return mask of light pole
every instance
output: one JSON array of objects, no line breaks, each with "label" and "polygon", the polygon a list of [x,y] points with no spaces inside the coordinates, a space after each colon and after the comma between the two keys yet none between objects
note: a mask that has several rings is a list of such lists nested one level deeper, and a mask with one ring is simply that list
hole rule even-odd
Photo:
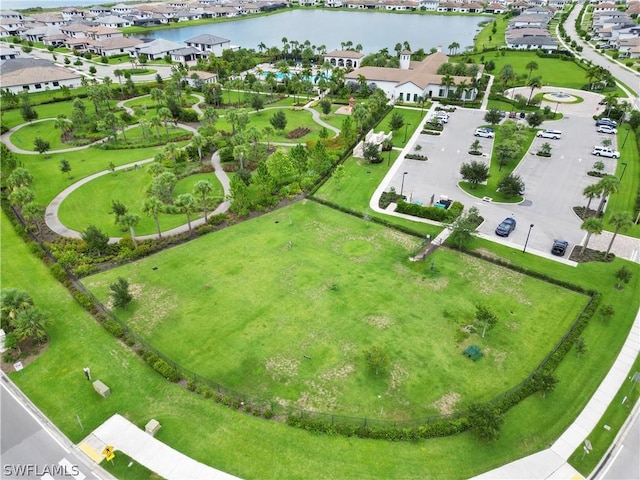
[{"label": "light pole", "polygon": [[626,171],[627,163],[623,162],[622,163],[623,169],[621,174],[620,181],[621,182],[625,172]]},{"label": "light pole", "polygon": [[531,230],[534,226],[534,224],[530,224],[526,239],[523,250],[522,252],[525,253],[529,238],[531,231]]},{"label": "light pole", "polygon": [[401,197],[403,196],[403,192],[405,176],[409,173],[405,171],[403,174],[402,178],[401,189],[400,195]]},{"label": "light pole", "polygon": [[408,127],[410,126],[410,124],[406,124],[405,128],[405,132],[404,139],[403,143],[406,143]]},{"label": "light pole", "polygon": [[559,106],[559,102],[556,102],[556,106],[554,114],[554,117],[557,113],[558,107]]}]

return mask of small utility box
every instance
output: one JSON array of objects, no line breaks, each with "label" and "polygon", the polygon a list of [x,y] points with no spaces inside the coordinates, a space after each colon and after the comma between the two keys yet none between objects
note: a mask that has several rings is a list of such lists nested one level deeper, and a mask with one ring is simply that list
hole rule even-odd
[{"label": "small utility box", "polygon": [[93,387],[96,392],[104,398],[108,398],[109,397],[111,392],[109,387],[99,380],[97,380],[93,382]]},{"label": "small utility box", "polygon": [[161,425],[157,420],[153,419],[152,419],[146,424],[145,429],[146,433],[150,434],[151,436],[155,436],[155,435],[161,427]]}]

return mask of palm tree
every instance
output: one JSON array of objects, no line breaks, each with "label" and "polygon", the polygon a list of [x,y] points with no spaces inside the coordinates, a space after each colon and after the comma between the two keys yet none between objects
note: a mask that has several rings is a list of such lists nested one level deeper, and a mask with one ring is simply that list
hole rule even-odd
[{"label": "palm tree", "polygon": [[448,48],[450,55],[453,51],[454,55],[460,47],[460,44],[457,42],[452,42],[448,47]]},{"label": "palm tree", "polygon": [[155,221],[159,239],[161,237],[161,231],[159,223],[159,215],[162,210],[163,204],[157,197],[153,196],[145,199],[142,210],[148,217],[153,217]]},{"label": "palm tree", "polygon": [[0,310],[3,317],[10,319],[8,321],[15,320],[19,311],[33,306],[33,298],[25,291],[14,288],[3,288],[0,292]]},{"label": "palm tree", "polygon": [[204,137],[200,135],[195,135],[192,139],[192,145],[197,149],[200,162],[202,162],[203,155],[202,150],[204,146],[206,143],[206,141]]},{"label": "palm tree", "polygon": [[587,234],[584,245],[582,247],[580,254],[582,256],[593,234],[599,235],[602,231],[603,227],[602,222],[599,218],[591,217],[585,220],[581,226],[581,229],[586,231]]},{"label": "palm tree", "polygon": [[204,214],[205,222],[207,222],[207,207],[206,198],[209,193],[213,190],[212,184],[207,180],[198,180],[194,185],[194,192],[202,197],[203,208]]},{"label": "palm tree", "polygon": [[120,221],[121,225],[126,228],[129,228],[130,234],[135,247],[137,248],[138,245],[136,240],[135,235],[134,227],[138,224],[140,219],[139,215],[128,212],[121,216]]},{"label": "palm tree", "polygon": [[195,209],[195,199],[192,194],[186,193],[178,196],[176,200],[175,205],[180,211],[180,212],[185,214],[187,218],[189,231],[190,235],[192,232],[191,221],[190,219],[191,215]]},{"label": "palm tree", "polygon": [[270,148],[270,137],[275,133],[275,129],[272,126],[268,125],[263,128],[263,132],[266,137],[267,143],[267,150],[271,149]]},{"label": "palm tree", "polygon": [[150,93],[152,100],[154,100],[157,104],[157,108],[159,109],[164,99],[164,92],[158,88],[153,88]]},{"label": "palm tree", "polygon": [[607,175],[598,182],[601,189],[601,199],[596,213],[596,217],[599,217],[601,214],[607,199],[609,195],[617,193],[619,190],[620,184],[620,180],[615,176],[611,175]]},{"label": "palm tree", "polygon": [[[463,102],[463,106],[466,100],[466,96],[467,92],[469,89],[469,85],[467,81],[466,80],[462,80],[457,86],[457,90],[455,91],[459,92],[459,95]],[[418,99],[424,106],[424,101],[425,101],[423,97],[421,97]]]},{"label": "palm tree", "polygon": [[165,107],[161,107],[163,108],[159,108],[158,113],[159,118],[160,118],[164,125],[166,133],[167,138],[167,142],[169,138],[168,121],[172,116],[171,110]]},{"label": "palm tree", "polygon": [[159,116],[153,116],[149,121],[150,126],[154,127],[156,130],[156,134],[159,139],[160,137],[160,127],[162,124],[162,122]]},{"label": "palm tree", "polygon": [[588,202],[582,217],[584,219],[588,213],[590,205],[592,200],[600,196],[602,192],[601,186],[597,183],[586,186],[583,191],[583,195],[588,199]]},{"label": "palm tree", "polygon": [[364,103],[360,102],[354,105],[352,113],[354,119],[359,128],[360,133],[363,128],[367,118],[369,114],[367,106]]},{"label": "palm tree", "polygon": [[61,131],[61,138],[64,143],[67,136],[73,129],[73,125],[72,121],[67,118],[65,114],[59,114],[56,118],[54,126]]},{"label": "palm tree", "polygon": [[449,91],[450,87],[455,86],[455,81],[454,79],[451,75],[447,74],[443,76],[442,75],[441,83],[445,88],[445,98],[449,98]]},{"label": "palm tree", "polygon": [[538,76],[531,78],[528,80],[527,84],[531,89],[527,104],[530,104],[533,93],[535,89],[537,89],[541,88],[542,84],[541,78]]},{"label": "palm tree", "polygon": [[532,74],[533,70],[538,70],[539,66],[537,62],[533,61],[530,61],[525,67],[529,72],[528,80],[530,79]]},{"label": "palm tree", "polygon": [[505,64],[499,73],[499,78],[502,82],[504,86],[504,90],[507,90],[508,84],[516,80],[517,76],[513,68],[510,64]]},{"label": "palm tree", "polygon": [[115,69],[113,72],[116,77],[117,77],[119,84],[122,96],[124,95],[123,88],[121,80],[123,76],[123,71],[120,69]]},{"label": "palm tree", "polygon": [[13,323],[14,325],[14,332],[19,341],[22,341],[32,337],[38,343],[42,344],[47,340],[48,336],[44,328],[44,327],[48,322],[46,315],[40,310],[35,307],[31,307],[19,310]]},{"label": "palm tree", "polygon": [[42,231],[38,220],[43,217],[44,211],[43,207],[32,200],[31,202],[25,204],[22,209],[22,214],[25,219],[29,222],[33,222],[37,228],[40,235],[42,235]]},{"label": "palm tree", "polygon": [[610,251],[616,237],[619,231],[623,230],[633,225],[633,220],[632,216],[629,212],[625,211],[620,211],[612,214],[609,220],[614,227],[614,231],[613,236],[609,244],[606,252],[605,257],[607,257]]}]

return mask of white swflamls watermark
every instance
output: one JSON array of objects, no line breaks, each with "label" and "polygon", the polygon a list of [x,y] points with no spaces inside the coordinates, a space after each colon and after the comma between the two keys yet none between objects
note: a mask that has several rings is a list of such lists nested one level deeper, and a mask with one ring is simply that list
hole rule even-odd
[{"label": "white swflamls watermark", "polygon": [[45,464],[5,464],[3,467],[3,478],[10,479],[10,478],[31,477],[41,477],[47,475],[56,478],[68,476],[71,477],[77,477],[80,473],[79,467],[75,465]]}]

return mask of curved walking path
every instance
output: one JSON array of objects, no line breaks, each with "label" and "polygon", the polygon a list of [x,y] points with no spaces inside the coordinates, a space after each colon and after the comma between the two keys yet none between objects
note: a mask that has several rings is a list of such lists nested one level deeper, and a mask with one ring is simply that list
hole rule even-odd
[{"label": "curved walking path", "polygon": [[[23,123],[9,130],[0,136],[0,141],[4,143],[13,152],[28,155],[40,155],[38,151],[24,150],[18,147],[13,144],[10,137],[17,131],[31,124],[29,123]],[[47,150],[47,154],[72,152],[86,149],[98,144],[106,142],[110,137],[106,137],[94,142],[81,146],[62,149],[51,150]],[[195,134],[198,134],[198,130],[191,126],[181,123],[174,123],[175,126],[189,131]],[[38,123],[48,121],[53,121],[58,120],[55,118],[43,118],[30,123]],[[126,127],[124,131],[129,130],[139,126],[139,122]],[[130,114],[134,111],[128,107],[122,106],[127,111],[131,110]],[[123,102],[119,102],[119,106]]]},{"label": "curved walking path", "polygon": [[[50,229],[59,235],[70,238],[81,238],[81,233],[66,226],[59,220],[59,208],[63,201],[73,192],[84,185],[100,177],[112,173],[112,170],[104,170],[88,176],[71,185],[58,194],[49,204],[46,208],[45,213],[45,222]],[[225,198],[212,212],[208,212],[208,215],[214,215],[226,212],[230,206],[230,201],[227,199],[230,193],[230,183],[229,178],[222,168],[219,155],[217,152],[212,155],[211,164],[215,171],[215,175],[222,185]],[[162,232],[165,235],[174,235],[189,231],[189,224],[186,223],[172,229]],[[115,168],[116,171],[129,169],[138,165],[154,162],[154,158],[147,159],[124,165]],[[136,240],[156,239],[160,237],[157,233],[148,235],[136,236]],[[191,221],[191,228],[205,224],[204,216]],[[109,242],[116,243],[122,239],[122,237],[110,237]]]}]

